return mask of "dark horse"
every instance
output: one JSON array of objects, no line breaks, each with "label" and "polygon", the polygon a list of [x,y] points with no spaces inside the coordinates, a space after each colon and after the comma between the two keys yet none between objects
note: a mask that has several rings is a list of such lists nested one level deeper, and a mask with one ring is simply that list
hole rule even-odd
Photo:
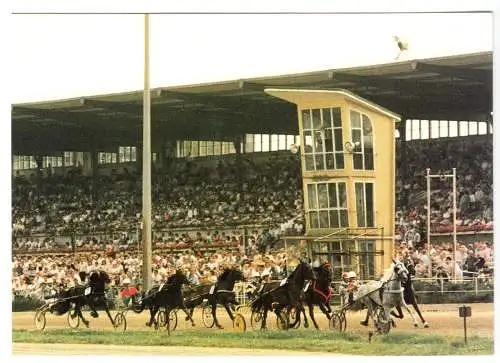
[{"label": "dark horse", "polygon": [[266,329],[266,324],[267,314],[269,310],[273,310],[279,317],[282,309],[286,308],[290,309],[295,308],[297,312],[305,310],[300,302],[303,298],[305,283],[307,281],[312,281],[314,277],[311,267],[302,260],[289,277],[281,281],[265,283],[259,292],[258,297],[252,302],[252,311],[257,311],[262,310],[262,318],[261,329]]},{"label": "dark horse", "polygon": [[58,315],[61,315],[69,311],[71,304],[75,305],[72,318],[78,316],[87,327],[89,326],[89,321],[85,319],[81,311],[82,307],[87,305],[91,310],[91,316],[96,319],[98,316],[96,309],[102,307],[104,308],[112,324],[114,325],[114,321],[109,311],[108,304],[105,295],[105,286],[112,281],[109,276],[104,270],[94,270],[89,275],[89,282],[85,285],[78,285],[62,291],[56,295],[57,301],[51,309]]},{"label": "dark horse", "polygon": [[243,273],[238,269],[233,268],[229,269],[225,269],[219,276],[215,284],[202,284],[186,291],[186,304],[190,310],[191,315],[195,307],[202,304],[206,299],[211,307],[211,311],[215,326],[222,330],[222,327],[219,323],[216,316],[217,304],[223,305],[231,319],[234,320],[234,318],[231,307],[238,305],[235,292],[233,290],[236,282],[245,280]]},{"label": "dark horse", "polygon": [[[409,259],[405,259],[404,264],[408,271],[408,277],[402,285],[404,289],[403,294],[405,303],[412,306],[415,310],[420,318],[425,328],[429,327],[428,322],[424,318],[419,308],[417,300],[415,291],[413,287],[412,280],[412,276],[416,276],[416,271],[413,262]],[[399,319],[403,319],[404,315],[401,306],[396,307],[397,314],[393,311],[391,311],[391,315]],[[367,326],[368,324],[368,312],[366,318],[361,324]]]},{"label": "dark horse", "polygon": [[190,320],[193,327],[195,324],[190,313],[185,305],[182,290],[182,286],[190,283],[185,275],[181,270],[178,270],[168,278],[165,284],[161,284],[160,286],[156,286],[147,291],[134,307],[134,311],[137,313],[142,312],[147,306],[150,311],[150,320],[146,322],[146,326],[150,326],[156,322],[155,317],[159,309],[163,306],[166,310],[166,318],[168,319],[171,310],[178,308],[183,310],[187,314],[188,320]]},{"label": "dark horse", "polygon": [[[320,329],[319,328],[314,316],[314,305],[318,306],[322,312],[326,315],[327,319],[331,319],[330,315],[331,311],[330,303],[330,299],[332,295],[331,283],[332,279],[332,272],[329,264],[326,263],[312,269],[315,276],[311,284],[309,284],[307,289],[304,294],[303,301],[308,307],[309,311],[309,315],[316,329]],[[304,326],[307,328],[309,326],[304,308],[302,311],[304,318]],[[295,326],[298,322],[300,318],[300,313],[295,314],[295,321],[290,326]]]}]

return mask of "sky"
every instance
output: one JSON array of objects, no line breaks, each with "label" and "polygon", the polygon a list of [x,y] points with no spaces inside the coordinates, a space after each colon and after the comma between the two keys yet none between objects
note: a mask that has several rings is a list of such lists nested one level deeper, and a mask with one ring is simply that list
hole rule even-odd
[{"label": "sky", "polygon": [[[186,15],[154,14],[150,17],[150,67],[152,87],[188,84],[265,76],[394,62],[398,49],[393,39],[394,34],[409,42],[409,51],[398,60],[418,59],[493,50],[492,14],[408,14],[346,15],[342,14],[316,15]],[[12,76],[15,81],[9,91],[10,103],[19,103],[58,99],[143,89],[144,39],[144,15],[12,15]]]}]

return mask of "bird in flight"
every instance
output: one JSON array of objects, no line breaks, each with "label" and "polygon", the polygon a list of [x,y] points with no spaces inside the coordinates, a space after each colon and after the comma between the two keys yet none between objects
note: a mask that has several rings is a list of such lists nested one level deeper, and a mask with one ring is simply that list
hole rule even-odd
[{"label": "bird in flight", "polygon": [[399,51],[395,59],[397,61],[400,57],[404,51],[408,51],[409,47],[408,46],[408,42],[404,41],[400,38],[398,36],[394,36],[393,38],[395,42],[396,42],[399,49]]}]

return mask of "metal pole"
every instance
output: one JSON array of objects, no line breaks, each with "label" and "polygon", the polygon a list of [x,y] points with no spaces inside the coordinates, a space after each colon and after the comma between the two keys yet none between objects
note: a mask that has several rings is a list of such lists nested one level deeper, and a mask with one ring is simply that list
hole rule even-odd
[{"label": "metal pole", "polygon": [[427,184],[427,249],[427,253],[429,261],[429,268],[428,272],[429,274],[429,278],[432,278],[432,264],[430,254],[431,249],[430,240],[430,221],[431,215],[430,206],[431,202],[430,189],[430,168],[426,169],[427,176],[426,174]]},{"label": "metal pole", "polygon": [[142,271],[143,283],[143,288],[148,291],[151,287],[152,244],[151,243],[151,124],[150,99],[149,68],[149,14],[144,14],[144,83],[143,106],[143,159],[142,186],[143,190],[142,201],[143,240],[143,267]]},{"label": "metal pole", "polygon": [[456,204],[456,168],[453,168],[453,242],[454,246],[453,261],[454,264],[453,269],[453,276],[455,280],[456,278],[456,262],[457,240],[456,219],[456,209],[457,211]]}]

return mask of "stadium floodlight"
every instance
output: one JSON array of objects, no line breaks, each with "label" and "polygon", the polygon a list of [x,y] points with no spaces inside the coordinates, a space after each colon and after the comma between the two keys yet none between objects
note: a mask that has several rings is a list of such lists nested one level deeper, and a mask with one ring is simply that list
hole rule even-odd
[{"label": "stadium floodlight", "polygon": [[409,47],[408,46],[408,42],[404,41],[400,38],[398,36],[394,36],[393,38],[395,42],[396,42],[399,49],[399,52],[395,59],[397,61],[400,57],[404,51],[408,51]]},{"label": "stadium floodlight", "polygon": [[429,257],[429,277],[432,277],[432,264],[430,260],[430,253],[431,249],[430,238],[430,229],[431,209],[430,205],[431,201],[430,183],[432,178],[437,178],[441,181],[444,181],[449,178],[452,178],[452,188],[453,210],[453,246],[454,244],[453,253],[453,278],[456,279],[456,260],[457,240],[456,217],[457,204],[456,199],[456,168],[452,168],[452,174],[446,174],[442,173],[438,174],[430,174],[430,168],[426,168],[427,192],[427,249],[428,249],[427,253]]},{"label": "stadium floodlight", "polygon": [[344,146],[347,153],[352,153],[361,145],[360,142],[355,142],[347,141]]}]

